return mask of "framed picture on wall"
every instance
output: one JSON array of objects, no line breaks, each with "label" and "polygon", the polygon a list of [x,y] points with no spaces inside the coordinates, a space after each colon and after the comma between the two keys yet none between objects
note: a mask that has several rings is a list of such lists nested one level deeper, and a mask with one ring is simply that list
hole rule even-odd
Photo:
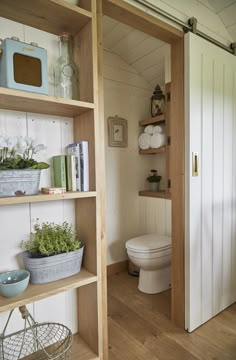
[{"label": "framed picture on wall", "polygon": [[128,133],[127,120],[116,116],[114,117],[109,117],[108,120],[108,145],[112,147],[127,147],[128,145]]}]

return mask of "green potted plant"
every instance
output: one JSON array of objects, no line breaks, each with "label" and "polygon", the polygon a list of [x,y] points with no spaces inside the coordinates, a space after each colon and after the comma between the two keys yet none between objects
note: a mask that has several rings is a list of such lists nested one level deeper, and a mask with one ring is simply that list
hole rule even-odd
[{"label": "green potted plant", "polygon": [[157,170],[153,169],[149,171],[151,172],[150,173],[146,180],[149,182],[151,191],[157,192],[160,191],[160,182],[162,177],[159,175],[157,175]]},{"label": "green potted plant", "polygon": [[63,222],[62,224],[48,223],[43,223],[41,224],[35,224],[34,228],[34,232],[30,234],[30,238],[26,241],[22,241],[21,246],[25,251],[22,254],[25,267],[31,274],[30,281],[33,283],[46,283],[74,275],[80,272],[84,246],[78,238],[76,232],[72,230],[72,225],[67,222]]},{"label": "green potted plant", "polygon": [[27,136],[25,137],[12,137],[6,138],[0,135],[0,197],[11,196],[33,195],[38,194],[41,170],[49,168],[49,164],[37,161],[32,157],[40,151],[46,149],[45,145],[41,144],[36,144],[36,141]]}]

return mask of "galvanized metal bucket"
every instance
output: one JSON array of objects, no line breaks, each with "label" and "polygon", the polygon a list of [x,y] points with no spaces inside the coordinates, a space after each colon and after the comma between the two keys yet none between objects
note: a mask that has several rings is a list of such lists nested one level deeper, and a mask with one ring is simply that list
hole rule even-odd
[{"label": "galvanized metal bucket", "polygon": [[81,265],[83,256],[84,246],[79,249],[71,252],[50,256],[42,257],[40,258],[32,257],[30,253],[26,251],[22,253],[23,260],[25,267],[30,273],[30,282],[36,284],[40,284],[47,283],[68,277],[79,273],[81,269]]},{"label": "galvanized metal bucket", "polygon": [[0,197],[18,196],[29,195],[36,195],[39,191],[40,178],[41,170],[39,169],[20,169],[18,170],[0,170]]}]

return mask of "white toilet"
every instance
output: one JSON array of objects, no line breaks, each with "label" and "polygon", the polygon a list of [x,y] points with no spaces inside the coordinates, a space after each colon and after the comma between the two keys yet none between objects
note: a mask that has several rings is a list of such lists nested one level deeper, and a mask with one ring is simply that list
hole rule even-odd
[{"label": "white toilet", "polygon": [[170,288],[171,284],[171,237],[165,236],[161,236],[157,234],[147,234],[128,240],[126,243],[127,252],[131,262],[140,268],[140,273],[138,289],[143,293],[154,294],[164,291]]}]

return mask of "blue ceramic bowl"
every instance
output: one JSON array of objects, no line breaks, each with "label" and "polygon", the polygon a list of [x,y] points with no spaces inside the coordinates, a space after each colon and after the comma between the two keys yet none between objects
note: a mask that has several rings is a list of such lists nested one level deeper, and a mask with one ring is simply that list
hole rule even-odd
[{"label": "blue ceramic bowl", "polygon": [[7,297],[13,297],[18,295],[24,291],[27,287],[29,282],[30,274],[27,270],[15,270],[11,271],[0,274],[0,295]]}]

